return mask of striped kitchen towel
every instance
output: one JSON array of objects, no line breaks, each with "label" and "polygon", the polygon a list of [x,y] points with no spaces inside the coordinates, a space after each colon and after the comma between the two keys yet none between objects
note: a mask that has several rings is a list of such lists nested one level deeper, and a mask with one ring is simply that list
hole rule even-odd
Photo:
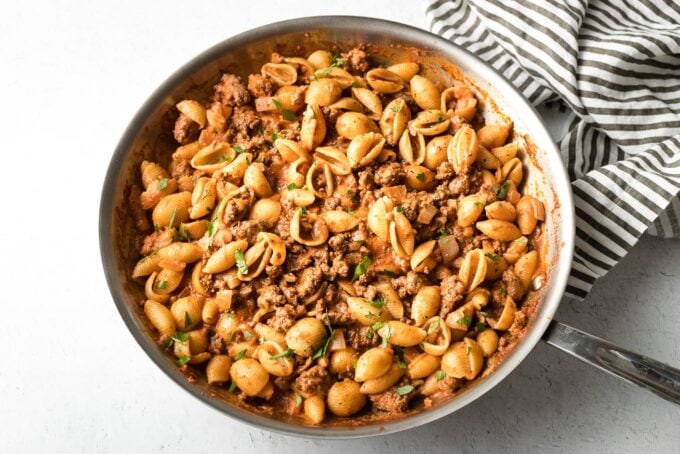
[{"label": "striped kitchen towel", "polygon": [[603,275],[623,257],[643,233],[666,237],[680,237],[680,47],[680,5],[674,1],[612,0],[427,0],[426,15],[432,31],[467,49],[492,65],[518,88],[535,106],[548,103],[569,111],[568,129],[564,137],[555,137],[569,173],[575,198],[577,239],[573,266],[567,290],[572,297],[583,298],[597,278]]}]

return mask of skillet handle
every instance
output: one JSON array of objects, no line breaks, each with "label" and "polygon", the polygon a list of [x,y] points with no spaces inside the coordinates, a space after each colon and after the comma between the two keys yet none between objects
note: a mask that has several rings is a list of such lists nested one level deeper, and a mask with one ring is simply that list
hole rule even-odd
[{"label": "skillet handle", "polygon": [[605,340],[553,320],[543,336],[543,340],[552,346],[625,381],[636,384],[651,391],[663,398],[680,405],[680,370],[650,358],[618,347]]}]

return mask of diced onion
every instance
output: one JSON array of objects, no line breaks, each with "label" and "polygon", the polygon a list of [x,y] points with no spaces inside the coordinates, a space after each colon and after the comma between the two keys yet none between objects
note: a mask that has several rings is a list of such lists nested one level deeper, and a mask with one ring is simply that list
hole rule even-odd
[{"label": "diced onion", "polygon": [[332,335],[330,340],[328,349],[332,352],[345,349],[346,345],[344,335],[344,330],[340,329],[335,329]]},{"label": "diced onion", "polygon": [[450,264],[456,259],[460,252],[459,247],[455,238],[451,235],[447,235],[439,238],[438,243],[441,253],[444,264]]},{"label": "diced onion", "polygon": [[425,224],[429,224],[437,213],[437,209],[431,205],[425,205],[420,211],[417,220],[418,223]]}]

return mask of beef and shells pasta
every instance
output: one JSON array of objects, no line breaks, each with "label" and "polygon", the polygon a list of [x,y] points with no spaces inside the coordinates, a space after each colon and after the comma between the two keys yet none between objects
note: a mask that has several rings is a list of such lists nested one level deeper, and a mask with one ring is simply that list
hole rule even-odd
[{"label": "beef and shells pasta", "polygon": [[166,165],[145,161],[141,164],[138,203],[155,228],[145,233],[138,263],[129,272],[144,290],[143,311],[162,346],[191,380],[202,380],[251,409],[272,415],[287,415],[305,424],[388,419],[442,403],[488,371],[522,334],[529,317],[523,303],[542,269],[539,251],[545,211],[540,199],[523,192],[522,144],[508,118],[492,120],[481,115],[481,94],[461,79],[449,84],[430,77],[416,61],[378,63],[360,47],[338,56],[321,49],[308,55],[284,56],[276,54],[246,79],[223,73],[208,102],[185,98],[176,104],[174,136],[178,144]]}]

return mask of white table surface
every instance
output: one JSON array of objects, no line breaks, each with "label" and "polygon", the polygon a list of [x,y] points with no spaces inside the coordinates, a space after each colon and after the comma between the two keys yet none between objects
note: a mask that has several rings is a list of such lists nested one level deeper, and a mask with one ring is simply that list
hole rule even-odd
[{"label": "white table surface", "polygon": [[[324,442],[290,438],[257,430],[230,419],[200,403],[176,386],[151,362],[129,334],[115,308],[104,281],[98,249],[98,205],[102,181],[112,150],[125,126],[147,95],[169,74],[200,51],[225,38],[255,26],[287,18],[321,14],[347,14],[383,17],[425,28],[423,5],[417,1],[186,1],[147,2],[122,0],[109,2],[63,1],[5,2],[0,10],[1,151],[0,288],[2,354],[0,358],[0,453],[64,452],[275,452],[279,453],[322,452],[482,452],[633,452],[637,451],[676,452],[680,449],[680,407],[603,374],[541,343],[510,377],[478,401],[455,414],[415,430],[369,440]],[[608,276],[600,281],[586,302],[561,305],[558,316],[564,321],[670,363],[680,366],[680,242],[647,238]]]}]

